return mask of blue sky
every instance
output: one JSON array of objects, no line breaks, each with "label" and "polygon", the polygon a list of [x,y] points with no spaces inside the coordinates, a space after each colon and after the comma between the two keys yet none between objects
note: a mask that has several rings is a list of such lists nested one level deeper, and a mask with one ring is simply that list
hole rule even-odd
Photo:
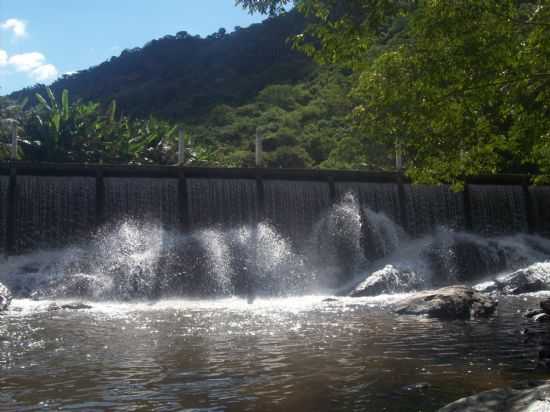
[{"label": "blue sky", "polygon": [[234,0],[15,0],[0,0],[0,95],[40,82],[51,83],[57,76],[96,65],[127,48],[140,47],[150,40],[185,30],[191,34],[208,35],[223,27],[230,31],[236,26],[244,27],[264,19],[262,15],[251,15],[234,5]]}]

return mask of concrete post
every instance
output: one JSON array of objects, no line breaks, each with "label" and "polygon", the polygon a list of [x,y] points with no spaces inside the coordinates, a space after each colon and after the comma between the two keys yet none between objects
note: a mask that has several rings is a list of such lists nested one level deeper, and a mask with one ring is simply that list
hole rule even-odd
[{"label": "concrete post", "polygon": [[12,124],[12,131],[11,150],[11,160],[16,160],[17,158],[17,125],[15,121],[13,121]]},{"label": "concrete post", "polygon": [[17,171],[15,166],[10,166],[9,173],[9,181],[7,201],[7,222],[6,245],[6,251],[8,255],[14,255],[17,251],[17,223],[16,225],[17,217]]},{"label": "concrete post", "polygon": [[396,139],[395,148],[395,165],[396,171],[400,172],[403,168],[402,149],[401,143],[399,138]]},{"label": "concrete post", "polygon": [[183,129],[179,129],[178,150],[178,165],[183,165],[185,162],[185,137]]},{"label": "concrete post", "polygon": [[255,161],[256,167],[260,168],[263,167],[263,140],[260,134],[258,128],[256,132],[255,153]]}]

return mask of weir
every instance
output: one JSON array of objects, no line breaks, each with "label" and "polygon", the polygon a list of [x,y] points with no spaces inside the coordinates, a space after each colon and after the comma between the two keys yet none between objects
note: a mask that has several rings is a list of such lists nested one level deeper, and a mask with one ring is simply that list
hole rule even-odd
[{"label": "weir", "polygon": [[455,193],[447,186],[411,185],[400,174],[314,170],[225,169],[161,167],[28,164],[11,162],[0,164],[0,248],[8,254],[19,253],[43,246],[63,246],[87,234],[99,225],[128,219],[160,223],[164,228],[191,230],[211,227],[228,228],[267,220],[284,236],[301,243],[309,234],[320,217],[348,193],[353,193],[361,206],[385,215],[402,226],[410,236],[417,237],[429,233],[439,226],[487,235],[535,232],[542,235],[550,235],[550,188],[543,186],[525,189],[525,176],[503,175],[471,179],[464,192]]},{"label": "weir", "polygon": [[124,299],[147,298],[170,295],[219,296],[256,294],[269,295],[291,295],[340,290],[388,264],[406,267],[414,284],[427,286],[462,281],[547,260],[550,256],[550,241],[543,239],[550,235],[550,187],[526,187],[526,176],[479,177],[468,181],[464,192],[454,192],[447,186],[414,185],[399,174],[350,171],[194,168],[87,165],[0,164],[0,236],[2,280],[23,297],[34,294]]}]

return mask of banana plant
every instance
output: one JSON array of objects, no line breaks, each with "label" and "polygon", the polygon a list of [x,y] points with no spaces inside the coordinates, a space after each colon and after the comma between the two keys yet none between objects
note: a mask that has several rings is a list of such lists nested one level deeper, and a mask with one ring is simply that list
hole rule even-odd
[{"label": "banana plant", "polygon": [[61,97],[61,105],[58,105],[57,101],[51,89],[46,86],[46,92],[47,98],[36,92],[36,97],[38,104],[38,109],[36,115],[36,120],[43,130],[41,142],[44,146],[46,153],[47,160],[55,161],[58,160],[70,138],[64,130],[66,125],[71,117],[71,109],[69,101],[69,94],[68,90],[63,90]]}]

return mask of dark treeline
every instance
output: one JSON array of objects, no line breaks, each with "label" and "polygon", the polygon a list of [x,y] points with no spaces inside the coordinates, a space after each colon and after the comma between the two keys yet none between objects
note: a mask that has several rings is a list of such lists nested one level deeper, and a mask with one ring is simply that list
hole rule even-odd
[{"label": "dark treeline", "polygon": [[[240,105],[255,97],[257,93],[268,85],[299,82],[311,74],[315,67],[310,58],[292,48],[289,39],[304,29],[304,18],[296,11],[244,28],[237,28],[229,35],[224,28],[205,38],[194,36],[184,31],[151,41],[142,47],[124,50],[121,54],[99,65],[59,79],[50,86],[56,95],[67,89],[72,95],[87,101],[94,101],[105,104],[115,99],[119,108],[125,114],[142,117],[151,115],[172,120],[194,120],[219,104]],[[33,101],[36,92],[43,92],[43,86],[39,85],[13,93],[10,97],[17,100],[27,97]]]}]

